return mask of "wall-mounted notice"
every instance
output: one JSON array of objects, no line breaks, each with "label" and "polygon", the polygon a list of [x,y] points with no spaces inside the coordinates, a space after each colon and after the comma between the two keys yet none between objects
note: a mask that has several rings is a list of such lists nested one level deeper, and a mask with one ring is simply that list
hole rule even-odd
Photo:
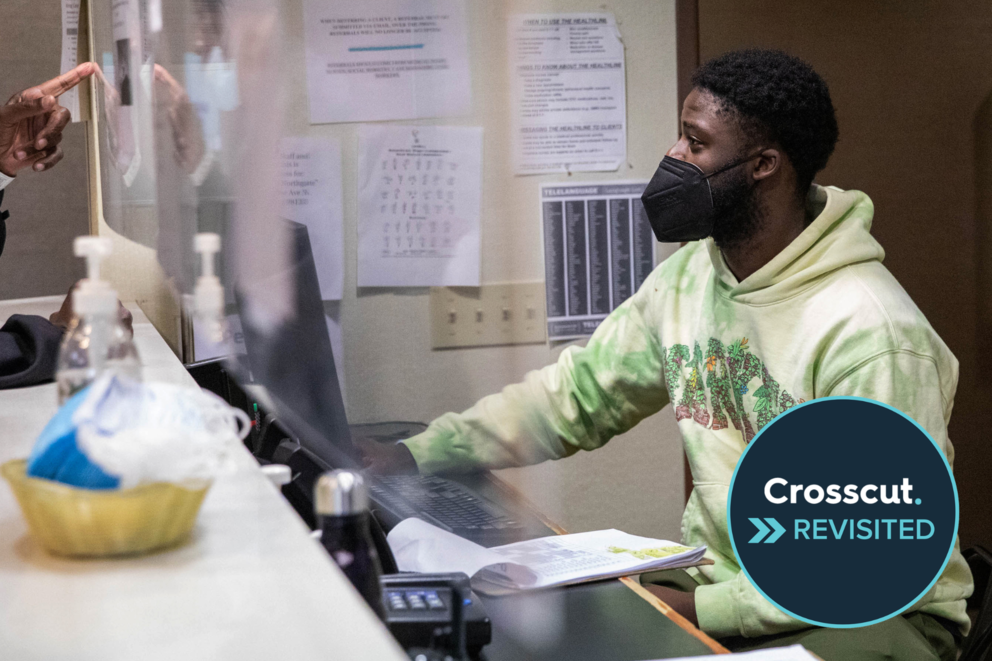
[{"label": "wall-mounted notice", "polygon": [[514,143],[514,167],[517,174],[588,171],[615,171],[626,160],[626,129],[624,48],[613,15],[607,13],[583,14],[532,14],[511,16],[509,27]]},{"label": "wall-mounted notice", "polygon": [[482,163],[482,127],[368,125],[361,127],[359,134],[359,158],[358,285],[374,287],[395,286],[480,286],[480,248],[479,239]]},{"label": "wall-mounted notice", "polygon": [[[62,38],[60,72],[64,74],[77,66],[77,57],[78,35],[80,0],[62,0],[61,7]],[[59,96],[59,104],[69,110],[73,123],[80,120],[78,86]]]},{"label": "wall-mounted notice", "polygon": [[339,0],[304,0],[304,10],[307,74],[311,123],[356,122],[468,115],[471,111],[471,91],[464,0],[363,0],[359,2],[343,2]]},{"label": "wall-mounted notice", "polygon": [[247,354],[240,316],[236,314],[227,315],[221,341],[214,341],[207,327],[196,314],[191,315],[193,329],[194,361],[202,361],[229,355],[242,355]]},{"label": "wall-mounted notice", "polygon": [[545,260],[548,336],[549,340],[571,339],[591,335],[604,318],[637,290],[655,266],[655,239],[640,199],[647,182],[629,183],[594,183],[579,185],[548,184],[541,187],[541,198]]},{"label": "wall-mounted notice", "polygon": [[344,269],[341,152],[339,141],[325,138],[284,138],[281,144],[282,158],[283,212],[285,217],[307,226],[318,277],[322,300],[338,300],[342,298]]}]

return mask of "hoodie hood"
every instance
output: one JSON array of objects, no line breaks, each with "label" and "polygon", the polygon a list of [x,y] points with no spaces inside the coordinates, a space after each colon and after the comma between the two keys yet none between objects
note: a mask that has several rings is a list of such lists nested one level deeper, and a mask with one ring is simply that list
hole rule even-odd
[{"label": "hoodie hood", "polygon": [[824,187],[813,184],[807,202],[807,211],[815,219],[794,241],[768,263],[739,283],[711,238],[705,240],[716,275],[725,296],[745,304],[767,304],[790,297],[813,285],[822,277],[846,266],[867,261],[883,261],[884,251],[881,246],[870,234],[874,208],[868,196],[859,191],[846,191],[833,187]]}]

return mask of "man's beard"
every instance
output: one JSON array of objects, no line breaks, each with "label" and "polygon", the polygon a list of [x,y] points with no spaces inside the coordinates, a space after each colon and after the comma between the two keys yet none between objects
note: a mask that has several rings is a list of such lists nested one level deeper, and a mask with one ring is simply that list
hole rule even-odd
[{"label": "man's beard", "polygon": [[763,226],[764,214],[756,195],[756,187],[750,186],[744,169],[735,169],[724,173],[722,185],[712,185],[712,196],[714,207],[714,223],[711,235],[716,245],[722,250],[729,250],[741,247],[749,242]]}]

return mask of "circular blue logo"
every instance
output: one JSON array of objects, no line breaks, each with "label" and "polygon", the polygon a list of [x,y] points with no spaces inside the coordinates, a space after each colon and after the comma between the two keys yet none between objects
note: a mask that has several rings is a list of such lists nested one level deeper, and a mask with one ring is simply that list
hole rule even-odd
[{"label": "circular blue logo", "polygon": [[744,451],[735,470],[728,495],[727,516],[731,544],[743,571],[758,591],[785,613],[814,625],[839,628],[865,626],[899,614],[928,593],[949,561],[957,533],[959,513],[956,486],[946,458],[926,431],[908,416],[885,404],[857,397],[833,397],[814,400],[790,409],[765,426]]}]

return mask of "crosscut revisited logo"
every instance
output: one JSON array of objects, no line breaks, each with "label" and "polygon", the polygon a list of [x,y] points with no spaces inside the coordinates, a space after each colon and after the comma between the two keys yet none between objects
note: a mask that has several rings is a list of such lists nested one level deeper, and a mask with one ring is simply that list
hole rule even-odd
[{"label": "crosscut revisited logo", "polygon": [[950,558],[958,528],[957,491],[949,465],[939,447],[920,425],[904,414],[884,404],[853,396],[817,399],[788,410],[766,426],[744,450],[731,481],[727,514],[731,542],[741,567],[753,585],[782,611],[809,623],[829,627],[853,627],[870,625],[901,613],[931,590]]}]

